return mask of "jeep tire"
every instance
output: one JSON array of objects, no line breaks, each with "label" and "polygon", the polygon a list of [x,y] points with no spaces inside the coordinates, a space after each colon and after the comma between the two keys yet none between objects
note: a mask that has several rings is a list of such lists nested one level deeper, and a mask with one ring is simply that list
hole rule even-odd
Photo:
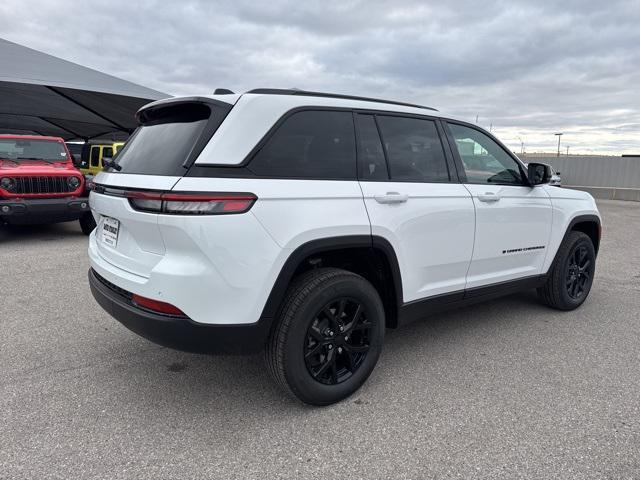
[{"label": "jeep tire", "polygon": [[595,249],[589,236],[579,231],[571,231],[565,238],[559,249],[554,262],[550,270],[545,285],[538,289],[538,295],[542,302],[556,309],[563,310],[573,310],[582,304],[588,296],[592,285],[596,261]]},{"label": "jeep tire", "polygon": [[266,348],[266,360],[270,373],[281,387],[305,403],[320,406],[335,403],[351,395],[366,381],[374,368],[381,353],[385,330],[385,317],[383,304],[375,288],[361,276],[348,271],[332,268],[320,268],[305,273],[294,280],[287,292]]}]

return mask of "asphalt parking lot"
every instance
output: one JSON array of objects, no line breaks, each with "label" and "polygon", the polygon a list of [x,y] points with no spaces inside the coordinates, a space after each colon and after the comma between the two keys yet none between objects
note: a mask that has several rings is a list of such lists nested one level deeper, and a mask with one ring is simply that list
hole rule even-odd
[{"label": "asphalt parking lot", "polygon": [[87,286],[86,238],[75,223],[40,228],[0,229],[0,478],[317,478],[323,475],[333,478],[634,478],[640,477],[640,224],[640,203],[603,201],[599,204],[604,216],[604,235],[593,289],[587,302],[577,311],[562,314],[537,304],[533,291],[443,314],[388,333],[383,356],[368,383],[350,399],[329,408],[309,408],[283,395],[269,379],[260,357],[200,356],[160,348],[129,332],[96,305]]}]

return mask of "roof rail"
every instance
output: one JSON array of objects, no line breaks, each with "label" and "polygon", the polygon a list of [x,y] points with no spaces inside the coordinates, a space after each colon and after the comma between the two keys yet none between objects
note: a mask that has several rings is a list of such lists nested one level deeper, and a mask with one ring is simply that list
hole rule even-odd
[{"label": "roof rail", "polygon": [[318,92],[293,89],[258,88],[246,92],[244,93],[253,94],[289,95],[321,97],[363,101],[383,103],[411,107],[437,111],[437,109],[431,107],[408,103],[382,99],[347,95],[330,93]]}]

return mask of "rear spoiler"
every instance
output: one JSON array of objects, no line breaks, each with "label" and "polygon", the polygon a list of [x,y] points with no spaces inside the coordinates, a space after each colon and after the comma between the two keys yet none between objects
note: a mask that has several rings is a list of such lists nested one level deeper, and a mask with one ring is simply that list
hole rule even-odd
[{"label": "rear spoiler", "polygon": [[146,104],[137,111],[135,115],[138,124],[143,124],[152,116],[151,112],[170,107],[178,107],[181,105],[194,105],[215,106],[223,109],[227,113],[233,106],[239,97],[235,95],[224,95],[225,100],[232,100],[232,102],[219,100],[213,98],[201,96],[178,97],[163,99]]}]

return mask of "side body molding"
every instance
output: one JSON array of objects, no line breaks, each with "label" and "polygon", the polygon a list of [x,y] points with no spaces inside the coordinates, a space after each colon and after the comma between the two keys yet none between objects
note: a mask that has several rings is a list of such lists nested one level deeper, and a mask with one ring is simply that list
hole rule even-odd
[{"label": "side body molding", "polygon": [[[457,291],[405,303],[403,299],[402,277],[396,254],[391,244],[384,237],[365,235],[352,235],[318,239],[307,242],[293,251],[282,268],[270,293],[259,320],[270,324],[276,316],[289,285],[305,259],[324,252],[354,248],[366,248],[383,253],[388,263],[393,284],[392,286],[393,296],[389,303],[393,317],[388,323],[389,326],[400,326],[445,310],[465,306],[525,290],[542,286],[546,282],[547,273],[475,288]],[[584,223],[596,224],[599,232],[601,223],[598,215],[578,215],[571,220],[564,233],[563,240],[576,225]],[[559,253],[555,252],[554,263]],[[599,246],[596,241],[596,253]]]}]

